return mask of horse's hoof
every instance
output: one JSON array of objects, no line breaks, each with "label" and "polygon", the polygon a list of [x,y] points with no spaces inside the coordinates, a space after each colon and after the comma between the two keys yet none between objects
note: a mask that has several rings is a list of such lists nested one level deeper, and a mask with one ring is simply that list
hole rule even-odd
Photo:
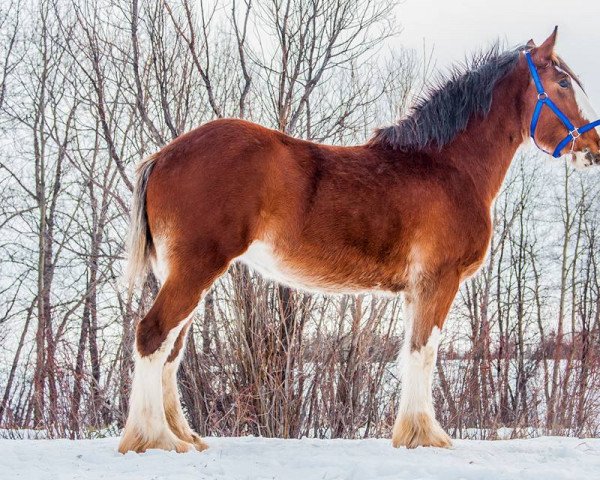
[{"label": "horse's hoof", "polygon": [[173,434],[177,437],[185,442],[192,444],[197,451],[203,451],[209,448],[202,438],[188,426],[182,427],[178,428],[170,424],[170,428]]},{"label": "horse's hoof", "polygon": [[182,440],[169,431],[162,434],[154,438],[148,439],[136,432],[129,430],[124,433],[121,439],[118,449],[120,453],[124,454],[130,451],[141,453],[151,449],[159,449],[169,451],[174,451],[178,453],[184,453],[196,449],[196,445],[192,443]]},{"label": "horse's hoof", "polygon": [[195,449],[201,452],[209,448],[209,447],[197,433],[193,432],[191,434],[191,443],[194,445]]},{"label": "horse's hoof", "polygon": [[395,448],[403,446],[410,448],[415,448],[419,446],[428,446],[444,448],[449,448],[453,445],[450,438],[435,419],[424,413],[403,415],[396,420],[393,431],[392,443]]}]

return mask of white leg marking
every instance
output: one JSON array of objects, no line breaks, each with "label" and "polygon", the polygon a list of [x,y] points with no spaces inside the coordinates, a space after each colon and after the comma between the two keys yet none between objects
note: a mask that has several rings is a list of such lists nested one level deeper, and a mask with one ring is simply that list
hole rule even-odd
[{"label": "white leg marking", "polygon": [[394,425],[392,442],[395,447],[404,446],[411,448],[419,446],[428,446],[447,447],[451,446],[451,440],[436,420],[433,404],[432,391],[433,370],[435,366],[440,333],[439,328],[434,327],[426,344],[417,350],[411,351],[411,328],[407,328],[406,339],[400,357],[400,368],[402,383],[401,397],[398,414]]},{"label": "white leg marking", "polygon": [[181,418],[187,428],[187,423],[183,414],[180,403],[180,397],[177,382],[177,372],[180,365],[181,352],[174,361],[166,363],[163,370],[162,381],[165,407],[170,408],[172,418],[177,419],[179,424],[183,423],[178,420]]},{"label": "white leg marking", "polygon": [[181,404],[177,380],[177,372],[180,366],[185,347],[185,338],[182,346],[175,359],[165,364],[162,377],[163,394],[165,413],[169,426],[173,433],[183,440],[192,443],[199,452],[209,447],[197,433],[193,431],[185,417]]},{"label": "white leg marking", "polygon": [[411,338],[412,328],[408,329],[406,338],[400,356],[400,370],[402,386],[399,414],[426,413],[434,419],[435,415],[433,405],[432,391],[433,373],[435,367],[440,336],[440,328],[434,327],[426,345],[422,346],[419,350],[411,351]]},{"label": "white leg marking", "polygon": [[162,381],[164,365],[178,335],[184,325],[184,321],[170,331],[159,349],[152,354],[144,357],[140,356],[136,348],[135,355],[135,368],[130,399],[129,412],[125,431],[133,431],[140,435],[144,440],[149,441],[160,439],[177,440],[168,425],[164,411]]}]

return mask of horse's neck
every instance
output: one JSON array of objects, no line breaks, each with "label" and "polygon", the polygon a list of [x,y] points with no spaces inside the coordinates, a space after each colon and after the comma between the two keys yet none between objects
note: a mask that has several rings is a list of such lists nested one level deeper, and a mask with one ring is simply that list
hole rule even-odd
[{"label": "horse's neck", "polygon": [[472,120],[467,129],[442,151],[459,169],[463,170],[472,177],[481,197],[491,204],[497,195],[513,158],[518,148],[524,142],[519,100],[522,90],[528,86],[523,80],[522,73],[517,66],[516,70],[497,85],[494,92],[492,105],[489,114],[482,120]]}]

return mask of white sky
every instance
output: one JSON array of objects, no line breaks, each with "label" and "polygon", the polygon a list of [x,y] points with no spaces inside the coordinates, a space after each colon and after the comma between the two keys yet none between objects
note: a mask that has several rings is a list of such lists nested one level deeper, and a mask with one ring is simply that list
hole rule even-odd
[{"label": "white sky", "polygon": [[596,111],[600,111],[600,0],[496,0],[492,2],[485,0],[404,0],[398,8],[396,18],[403,30],[396,41],[406,46],[422,50],[424,40],[426,47],[434,48],[433,56],[436,62],[435,71],[456,61],[464,59],[465,55],[487,45],[499,38],[506,41],[510,46],[527,42],[531,37],[539,45],[552,31],[555,25],[559,25],[557,51],[581,79]]}]

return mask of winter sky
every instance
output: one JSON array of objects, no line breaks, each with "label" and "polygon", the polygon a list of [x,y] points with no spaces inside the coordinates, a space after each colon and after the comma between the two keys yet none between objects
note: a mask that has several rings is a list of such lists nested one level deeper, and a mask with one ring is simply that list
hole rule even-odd
[{"label": "winter sky", "polygon": [[506,41],[508,45],[516,45],[527,42],[531,37],[539,45],[552,31],[555,25],[559,25],[557,50],[561,56],[581,78],[596,112],[600,113],[600,0],[403,0],[397,11],[397,20],[403,30],[395,41],[422,51],[424,42],[427,49],[433,48],[433,54],[436,64],[435,70],[464,59],[465,55],[489,44],[497,39]]}]

